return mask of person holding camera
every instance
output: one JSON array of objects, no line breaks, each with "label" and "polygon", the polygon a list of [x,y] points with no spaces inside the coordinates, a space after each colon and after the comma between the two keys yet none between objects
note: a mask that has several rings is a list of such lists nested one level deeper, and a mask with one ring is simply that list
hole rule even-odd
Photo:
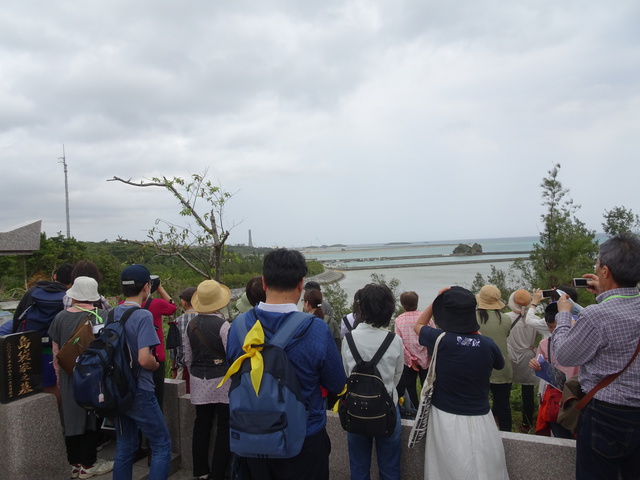
[{"label": "person holding camera", "polygon": [[[608,240],[601,245],[595,266],[595,274],[583,274],[588,284],[587,291],[596,294],[597,304],[586,307],[579,313],[574,325],[571,311],[575,304],[565,295],[558,300],[557,326],[551,337],[551,347],[562,365],[580,366],[579,381],[584,394],[596,388],[597,392],[581,412],[577,433],[576,456],[576,479],[614,478],[631,479],[640,478],[640,362],[637,358],[640,347],[640,292],[637,287],[640,280],[640,239],[632,233],[623,233]],[[599,383],[608,377],[613,381],[605,385]]]},{"label": "person holding camera", "polygon": [[152,313],[154,327],[160,343],[155,349],[155,356],[160,365],[158,369],[154,371],[153,377],[155,388],[155,395],[162,411],[163,408],[164,388],[166,352],[164,345],[163,316],[170,316],[175,314],[177,307],[175,303],[163,287],[159,278],[157,275],[151,275],[151,294],[157,293],[160,297],[150,298],[141,307],[148,310]]}]

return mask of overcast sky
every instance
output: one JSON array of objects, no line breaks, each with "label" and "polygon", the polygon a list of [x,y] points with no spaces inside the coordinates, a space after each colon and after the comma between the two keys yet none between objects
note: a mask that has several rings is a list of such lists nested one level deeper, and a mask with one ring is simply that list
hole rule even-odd
[{"label": "overcast sky", "polygon": [[394,0],[305,2],[298,0],[224,1],[8,1],[0,2],[0,189],[3,201],[0,231],[29,220],[42,219],[46,234],[66,233],[63,165],[57,162],[65,145],[68,168],[72,236],[80,240],[143,239],[157,218],[180,223],[177,203],[165,190],[137,188],[106,180],[114,176],[140,180],[162,175],[183,177],[208,169],[209,178],[234,194],[225,211],[227,226],[235,225],[229,243],[246,243],[250,228],[256,246],[294,246],[436,240],[537,235],[541,227],[541,182],[555,163],[561,163],[560,180],[581,207],[577,217],[599,232],[604,211],[621,204],[640,214],[640,1],[597,1]]}]

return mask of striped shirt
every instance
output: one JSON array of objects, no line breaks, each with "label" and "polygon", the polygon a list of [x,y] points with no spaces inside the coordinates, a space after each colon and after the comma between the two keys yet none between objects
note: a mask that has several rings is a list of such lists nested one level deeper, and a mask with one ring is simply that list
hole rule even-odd
[{"label": "striped shirt", "polygon": [[[557,326],[551,338],[552,347],[560,363],[567,366],[580,366],[579,378],[582,390],[586,393],[596,386],[598,382],[607,376],[621,371],[632,357],[640,339],[640,294],[637,288],[619,288],[607,291],[599,295],[596,299],[598,303],[587,307],[579,314],[575,324],[571,326],[572,316],[570,312],[561,312],[556,315]],[[613,404],[636,407],[640,407],[640,358],[636,358],[632,365],[612,383],[595,394],[595,398]]]}]

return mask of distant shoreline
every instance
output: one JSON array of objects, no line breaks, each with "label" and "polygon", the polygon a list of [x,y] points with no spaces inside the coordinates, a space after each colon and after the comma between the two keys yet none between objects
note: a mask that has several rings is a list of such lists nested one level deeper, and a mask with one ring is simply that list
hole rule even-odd
[{"label": "distant shoreline", "polygon": [[443,262],[421,263],[417,264],[415,263],[397,264],[389,265],[347,266],[333,267],[329,268],[325,271],[333,270],[338,272],[345,271],[366,270],[383,269],[425,267],[459,265],[490,263],[497,263],[512,262],[519,259],[525,259],[528,257],[508,257],[510,258],[490,259],[481,259],[462,261],[451,261]]}]

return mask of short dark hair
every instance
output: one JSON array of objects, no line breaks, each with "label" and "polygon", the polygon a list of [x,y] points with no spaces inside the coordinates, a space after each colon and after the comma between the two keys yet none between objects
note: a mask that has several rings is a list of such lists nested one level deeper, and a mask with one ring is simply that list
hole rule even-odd
[{"label": "short dark hair", "polygon": [[89,277],[95,279],[99,284],[102,280],[102,276],[97,266],[92,262],[88,260],[81,260],[75,263],[71,276],[72,281],[80,276],[84,276]]},{"label": "short dark hair", "polygon": [[74,268],[73,264],[67,263],[62,263],[57,269],[55,273],[56,281],[66,285],[72,284],[73,281],[72,276],[72,272]]},{"label": "short dark hair", "polygon": [[365,285],[360,292],[359,298],[360,312],[360,317],[362,321],[375,327],[388,327],[392,316],[395,310],[395,299],[392,292],[387,285],[381,284],[372,284]]},{"label": "short dark hair", "polygon": [[555,290],[552,290],[550,298],[553,302],[557,301],[560,297],[558,290],[560,290],[568,295],[574,302],[578,302],[578,293],[574,287],[566,285],[560,286]]},{"label": "short dark hair", "polygon": [[413,291],[408,291],[402,293],[400,297],[400,302],[403,308],[407,312],[416,311],[418,306],[418,302],[419,298],[417,293]]},{"label": "short dark hair", "polygon": [[309,281],[304,285],[304,289],[305,291],[312,290],[321,290],[321,287],[319,283],[315,281]]},{"label": "short dark hair", "polygon": [[280,248],[270,252],[264,257],[263,266],[263,276],[265,284],[268,288],[278,291],[286,291],[294,289],[303,279],[308,271],[305,258],[299,251]]},{"label": "short dark hair", "polygon": [[148,282],[140,284],[139,283],[124,285],[121,286],[122,292],[125,297],[132,297],[137,296]]},{"label": "short dark hair", "polygon": [[262,280],[262,276],[256,276],[249,280],[246,286],[245,291],[247,299],[252,306],[256,306],[260,302],[266,302],[266,294],[263,287]]},{"label": "short dark hair", "polygon": [[618,286],[623,287],[635,287],[640,281],[640,239],[635,235],[631,233],[622,233],[607,240],[600,246],[599,255],[599,260],[600,266],[607,266],[611,272],[612,277]]}]

